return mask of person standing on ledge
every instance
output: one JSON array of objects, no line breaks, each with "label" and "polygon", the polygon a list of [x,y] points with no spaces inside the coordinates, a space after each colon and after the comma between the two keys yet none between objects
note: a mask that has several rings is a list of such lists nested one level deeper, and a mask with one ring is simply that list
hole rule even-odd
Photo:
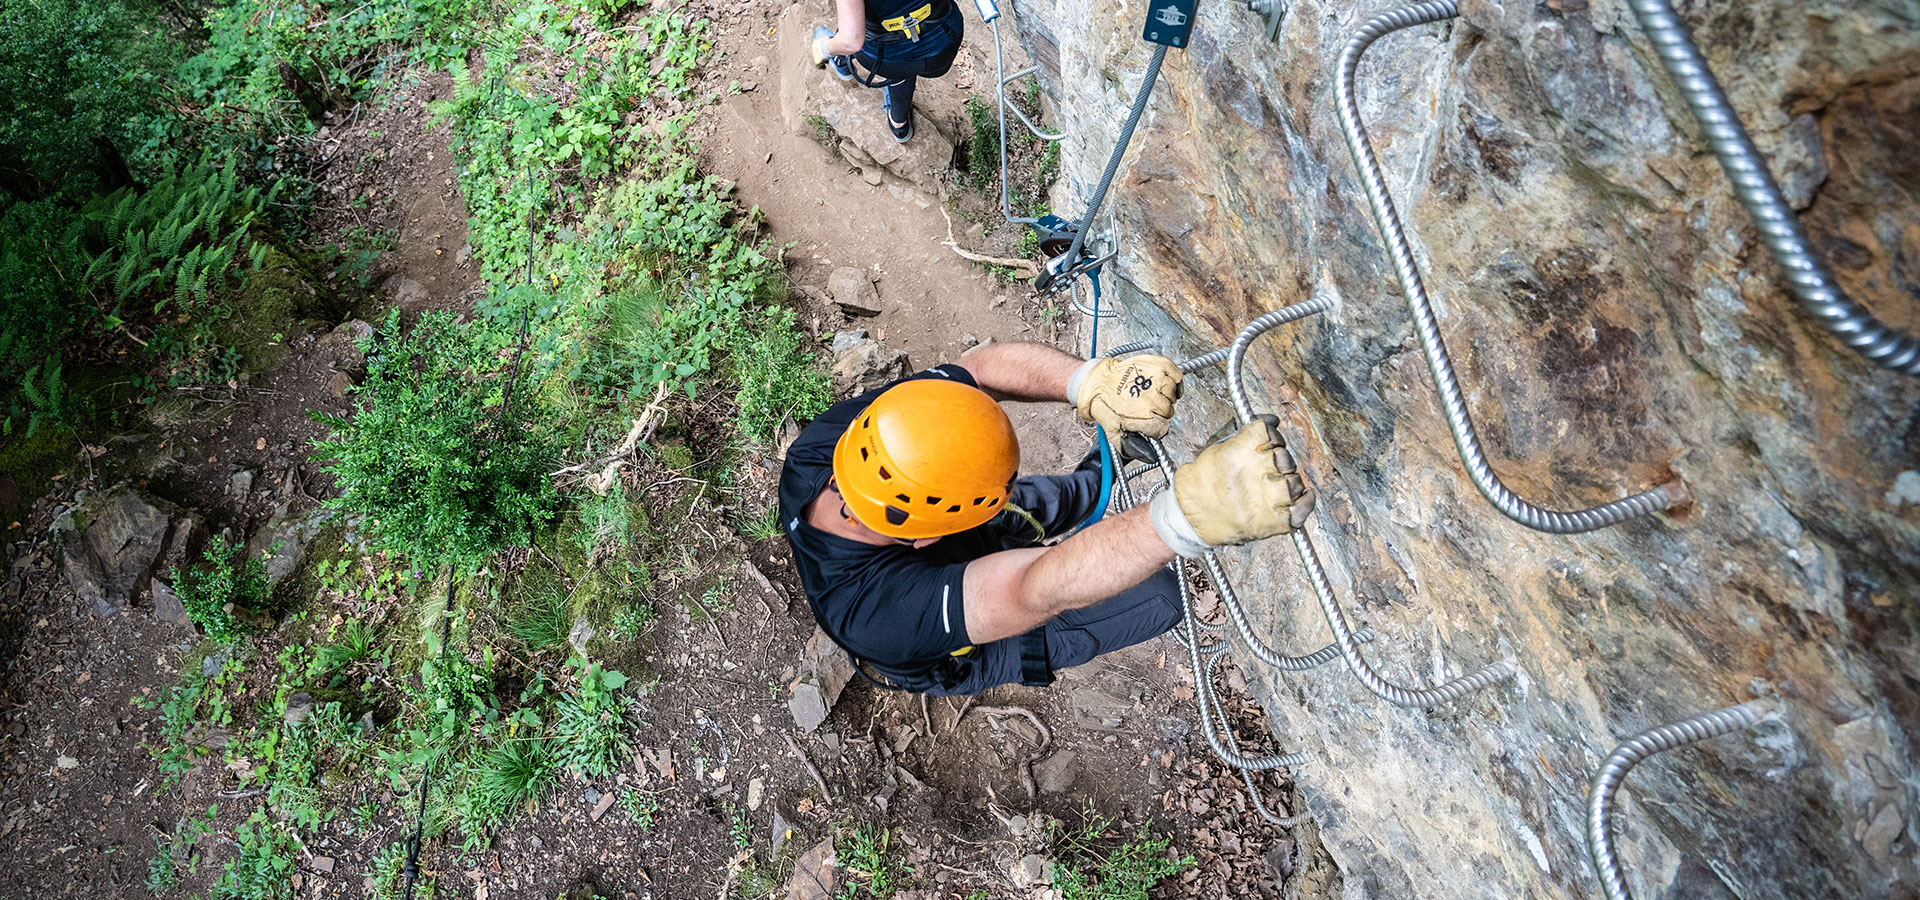
[{"label": "person standing on ledge", "polygon": [[964,31],[963,18],[954,0],[836,0],[837,28],[816,27],[811,41],[814,64],[829,66],[840,79],[850,81],[856,77],[855,60],[872,75],[862,81],[870,87],[881,87],[889,128],[896,141],[905,143],[913,134],[912,100],[918,77],[939,78],[948,72],[960,49]]},{"label": "person standing on ledge", "polygon": [[1205,450],[1147,505],[1105,518],[1050,546],[1043,544],[1084,524],[1099,502],[1101,478],[1096,454],[1065,475],[1016,477],[1020,448],[999,400],[1065,401],[1116,436],[1123,430],[1156,437],[1166,434],[1182,377],[1174,362],[1152,355],[1084,361],[1040,344],[987,344],[961,358],[835,405],[807,426],[788,450],[779,485],[779,513],[815,620],[868,678],[884,686],[937,695],[972,695],[1002,684],[1048,685],[1053,672],[1148,639],[1172,628],[1183,618],[1176,575],[1166,566],[1175,556],[1194,557],[1211,548],[1287,533],[1303,524],[1314,503],[1270,415]]}]

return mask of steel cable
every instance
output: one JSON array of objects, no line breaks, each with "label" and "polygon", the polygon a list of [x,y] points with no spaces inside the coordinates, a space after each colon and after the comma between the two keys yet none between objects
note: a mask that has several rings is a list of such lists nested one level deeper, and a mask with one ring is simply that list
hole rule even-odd
[{"label": "steel cable", "polygon": [[1776,262],[1785,270],[1790,288],[1817,323],[1866,360],[1905,375],[1920,375],[1920,340],[1889,327],[1846,296],[1821,258],[1815,252],[1804,229],[1691,36],[1667,0],[1630,0],[1629,5],[1696,119],[1742,205],[1746,208]]},{"label": "steel cable", "polygon": [[1650,729],[1632,737],[1615,749],[1602,764],[1591,785],[1587,837],[1594,867],[1608,900],[1631,900],[1613,845],[1613,810],[1615,794],[1631,770],[1649,756],[1752,726],[1776,708],[1769,701],[1752,701]]},{"label": "steel cable", "polygon": [[1581,533],[1642,517],[1672,505],[1675,498],[1662,485],[1587,510],[1559,511],[1539,507],[1512,493],[1492,470],[1472,424],[1455,372],[1441,337],[1436,317],[1417,268],[1407,235],[1390,198],[1382,172],[1363,125],[1355,97],[1355,77],[1360,58],[1375,40],[1396,30],[1453,18],[1459,13],[1454,0],[1435,0],[1384,13],[1371,19],[1349,41],[1340,55],[1335,89],[1340,124],[1375,221],[1388,250],[1399,283],[1414,318],[1416,330],[1460,458],[1477,490],[1499,511],[1528,528],[1551,533]]},{"label": "steel cable", "polygon": [[1066,256],[1070,263],[1078,261],[1093,220],[1102,205],[1146,106],[1159,74],[1168,49],[1167,45],[1161,44],[1156,46],[1145,71],[1141,85],[1101,178],[1078,225],[1074,239]]}]

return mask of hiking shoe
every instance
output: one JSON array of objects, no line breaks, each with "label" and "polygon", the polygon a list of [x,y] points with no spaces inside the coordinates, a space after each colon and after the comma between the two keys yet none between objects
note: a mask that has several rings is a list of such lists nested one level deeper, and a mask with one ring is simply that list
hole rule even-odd
[{"label": "hiking shoe", "polygon": [[830,71],[842,81],[852,81],[856,76],[850,56],[841,55],[831,55],[826,58],[826,64]]},{"label": "hiking shoe", "polygon": [[894,110],[895,104],[891,88],[883,90],[883,108],[886,113],[889,129],[896,142],[905,143],[910,139],[913,133],[913,111],[909,102],[904,111],[904,123],[896,123]]}]

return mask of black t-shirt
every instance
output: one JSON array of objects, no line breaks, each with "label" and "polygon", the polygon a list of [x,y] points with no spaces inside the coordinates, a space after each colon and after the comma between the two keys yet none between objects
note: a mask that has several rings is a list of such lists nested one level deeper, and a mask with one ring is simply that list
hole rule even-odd
[{"label": "black t-shirt", "polygon": [[[1008,506],[1027,511],[1032,521],[1011,508],[987,523],[917,550],[905,545],[876,546],[848,540],[814,528],[804,520],[803,510],[825,487],[832,474],[833,451],[842,433],[886,387],[838,403],[808,425],[787,451],[778,492],[780,513],[814,617],[827,634],[852,654],[900,681],[913,682],[972,643],[965,628],[963,578],[967,563],[996,551],[1034,545],[1081,522],[1096,503],[1097,479],[1063,477],[1017,479]],[[969,371],[951,363],[918,373],[905,380],[937,378],[975,384]]]}]

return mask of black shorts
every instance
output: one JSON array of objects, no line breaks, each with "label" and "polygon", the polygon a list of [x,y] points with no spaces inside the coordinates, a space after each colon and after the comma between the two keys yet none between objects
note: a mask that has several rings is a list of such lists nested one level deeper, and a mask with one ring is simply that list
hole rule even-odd
[{"label": "black shorts", "polygon": [[[1091,606],[1065,612],[1044,624],[1049,667],[1055,671],[1080,665],[1098,656],[1146,641],[1173,628],[1182,618],[1176,573],[1163,568],[1135,587]],[[934,695],[970,695],[1022,680],[1021,637],[1012,637],[978,647],[971,656],[972,667],[953,688],[932,687],[925,692]]]}]

